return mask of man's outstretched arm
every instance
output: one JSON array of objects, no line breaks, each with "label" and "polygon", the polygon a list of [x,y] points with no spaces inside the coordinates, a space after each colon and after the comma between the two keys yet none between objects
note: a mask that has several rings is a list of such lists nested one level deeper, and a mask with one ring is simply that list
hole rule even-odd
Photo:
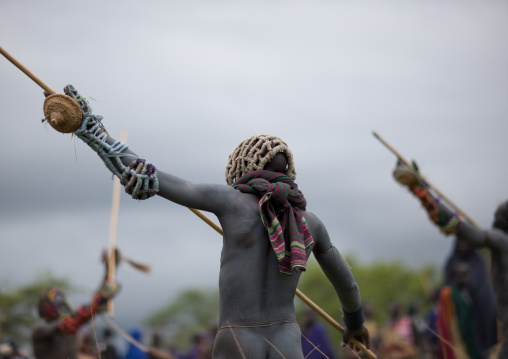
[{"label": "man's outstretched arm", "polygon": [[224,185],[193,184],[178,177],[158,170],[154,165],[143,159],[129,149],[127,145],[115,140],[108,134],[101,121],[102,117],[92,114],[91,109],[86,100],[79,95],[71,84],[64,89],[66,94],[74,98],[80,106],[83,114],[83,122],[81,127],[74,133],[96,151],[110,171],[119,177],[127,193],[131,194],[135,199],[144,199],[157,194],[173,202],[192,208],[208,211],[219,215],[230,208],[236,191],[228,186]]},{"label": "man's outstretched arm", "polygon": [[[176,203],[184,206],[214,213],[219,216],[225,210],[231,207],[236,191],[231,187],[225,185],[211,184],[198,184],[192,183],[179,177],[157,169],[158,180],[159,184],[157,195]],[[128,149],[123,152],[130,156],[121,158],[123,165],[128,167],[132,162],[140,157],[132,151]],[[115,143],[115,139],[108,135],[106,141],[109,144]]]},{"label": "man's outstretched arm", "polygon": [[463,240],[468,242],[475,247],[481,247],[486,246],[493,249],[498,250],[508,250],[508,234],[503,231],[499,229],[495,228],[488,230],[480,229],[476,227],[465,221],[460,223],[457,233],[457,237]]},{"label": "man's outstretched arm", "polygon": [[347,263],[341,254],[332,244],[326,229],[322,222],[314,215],[307,213],[306,218],[312,225],[311,231],[315,244],[313,248],[313,253],[319,265],[333,286],[337,294],[342,305],[343,317],[346,328],[343,337],[343,345],[347,345],[352,338],[356,339],[368,348],[370,347],[368,330],[363,326],[364,318],[360,292],[357,284]]},{"label": "man's outstretched arm", "polygon": [[32,334],[32,339],[37,340],[52,336],[57,332],[61,332],[65,334],[75,334],[81,326],[89,321],[93,315],[102,311],[106,308],[106,302],[116,296],[120,289],[119,283],[113,282],[108,282],[105,280],[97,292],[93,295],[91,303],[85,305],[81,305],[76,312],[65,316],[51,322],[42,324],[35,327]]},{"label": "man's outstretched arm", "polygon": [[506,216],[503,212],[505,204],[496,210],[494,228],[489,230],[479,228],[470,223],[459,215],[436,196],[428,185],[421,179],[417,170],[398,162],[393,174],[396,180],[403,185],[407,186],[410,191],[418,198],[425,209],[431,221],[440,228],[445,235],[456,234],[458,238],[467,242],[475,248],[486,246],[496,250],[508,250],[508,235],[505,231],[508,227]]}]

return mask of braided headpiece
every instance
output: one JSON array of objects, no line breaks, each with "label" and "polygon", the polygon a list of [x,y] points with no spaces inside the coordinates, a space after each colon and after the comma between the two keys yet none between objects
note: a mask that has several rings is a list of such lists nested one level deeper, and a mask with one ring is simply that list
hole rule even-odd
[{"label": "braided headpiece", "polygon": [[258,170],[262,170],[267,163],[271,161],[276,154],[281,152],[286,155],[288,162],[288,167],[285,175],[294,180],[296,178],[296,174],[293,157],[292,153],[285,142],[276,136],[266,135],[255,135],[246,139],[237,146],[229,157],[225,174],[227,185],[233,185],[235,181],[247,173]]}]

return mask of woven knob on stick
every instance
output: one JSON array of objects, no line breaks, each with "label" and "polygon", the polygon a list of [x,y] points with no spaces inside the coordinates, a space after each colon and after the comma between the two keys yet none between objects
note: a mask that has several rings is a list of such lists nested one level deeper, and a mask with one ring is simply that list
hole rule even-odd
[{"label": "woven knob on stick", "polygon": [[45,99],[43,107],[45,118],[54,129],[62,133],[71,133],[77,130],[81,126],[82,120],[82,114],[81,109],[77,102],[69,96],[62,94],[52,94]]}]

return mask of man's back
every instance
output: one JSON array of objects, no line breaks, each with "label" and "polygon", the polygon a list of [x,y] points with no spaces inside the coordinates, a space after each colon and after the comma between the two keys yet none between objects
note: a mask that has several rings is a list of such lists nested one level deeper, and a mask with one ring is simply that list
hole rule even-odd
[{"label": "man's back", "polygon": [[220,297],[220,327],[228,323],[252,323],[267,322],[277,320],[295,320],[295,315],[293,302],[300,273],[296,272],[290,276],[280,272],[278,260],[270,242],[267,231],[261,220],[258,207],[259,197],[255,195],[238,192],[235,197],[234,212],[220,219],[224,232],[224,240],[221,257],[221,266],[219,283]]},{"label": "man's back", "polygon": [[[301,330],[295,319],[294,298],[301,271],[294,271],[291,276],[280,272],[278,261],[267,231],[261,220],[258,206],[259,196],[237,192],[235,198],[232,212],[219,218],[224,231],[224,240],[221,257],[221,266],[219,283],[220,299],[220,328],[214,351],[214,358],[230,358],[234,356],[232,352],[240,353],[240,349],[249,354],[249,358],[280,358],[281,353],[288,358],[303,358],[301,351]],[[311,212],[301,211],[317,246],[322,250],[331,246],[328,237],[320,235],[323,229],[322,223]],[[312,246],[307,247],[307,258],[310,254]]]}]

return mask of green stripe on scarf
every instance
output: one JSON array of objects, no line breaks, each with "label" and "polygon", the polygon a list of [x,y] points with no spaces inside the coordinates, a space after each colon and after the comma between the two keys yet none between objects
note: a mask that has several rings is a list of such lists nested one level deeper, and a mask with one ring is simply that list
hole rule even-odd
[{"label": "green stripe on scarf", "polygon": [[306,210],[306,200],[294,181],[284,174],[261,170],[247,173],[236,181],[233,187],[244,193],[256,194],[261,197],[258,206],[262,222],[268,232],[269,238],[279,262],[279,268],[281,272],[290,275],[297,269],[305,272],[307,259],[306,248],[314,243],[304,217],[300,212]]}]

